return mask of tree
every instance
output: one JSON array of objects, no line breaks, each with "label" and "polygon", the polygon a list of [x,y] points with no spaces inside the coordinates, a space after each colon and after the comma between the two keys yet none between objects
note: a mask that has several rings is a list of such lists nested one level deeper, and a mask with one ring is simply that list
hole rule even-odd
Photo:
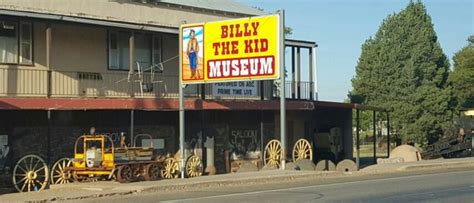
[{"label": "tree", "polygon": [[454,94],[456,97],[457,106],[457,110],[465,108],[474,108],[474,34],[468,38],[468,45],[464,47],[455,54],[453,58],[454,63],[454,67],[452,72],[449,77],[449,80],[453,88]]},{"label": "tree", "polygon": [[438,42],[431,20],[423,3],[411,1],[407,7],[398,13],[390,15],[383,21],[374,37],[370,37],[362,46],[362,52],[356,67],[356,74],[352,81],[352,89],[348,95],[352,102],[387,108],[391,117],[391,129],[400,134],[403,141],[413,141],[422,144],[434,142],[443,134],[443,130],[449,123],[452,117],[451,111],[453,102],[452,92],[448,85],[449,63]]}]

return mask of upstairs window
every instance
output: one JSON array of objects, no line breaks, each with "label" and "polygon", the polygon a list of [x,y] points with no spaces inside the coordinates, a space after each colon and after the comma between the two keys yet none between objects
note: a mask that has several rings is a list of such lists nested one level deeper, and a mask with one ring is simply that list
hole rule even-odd
[{"label": "upstairs window", "polygon": [[[142,68],[146,69],[155,64],[161,62],[161,36],[143,33],[134,33],[134,48],[135,46],[134,55],[134,69],[137,61]],[[108,66],[110,70],[129,70],[129,64],[130,60],[129,53],[129,38],[132,32],[109,31],[108,44],[109,61]]]},{"label": "upstairs window", "polygon": [[23,64],[30,65],[33,63],[32,38],[32,24],[29,22],[20,22],[9,20],[4,20],[0,19],[0,63],[9,64]]},{"label": "upstairs window", "polygon": [[128,70],[129,68],[129,33],[123,32],[110,32],[109,35],[109,69],[116,70]]}]

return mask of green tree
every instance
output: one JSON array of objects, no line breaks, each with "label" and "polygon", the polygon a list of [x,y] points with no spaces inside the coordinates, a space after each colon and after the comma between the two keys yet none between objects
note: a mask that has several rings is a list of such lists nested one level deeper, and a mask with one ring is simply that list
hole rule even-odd
[{"label": "green tree", "polygon": [[452,85],[456,97],[457,105],[457,110],[465,108],[474,108],[474,34],[468,38],[468,45],[464,47],[455,54],[453,58],[454,63],[454,67],[452,72],[449,77],[449,80]]},{"label": "green tree", "polygon": [[356,74],[352,81],[352,89],[348,95],[352,102],[387,108],[391,113],[391,129],[402,137],[403,141],[412,141],[422,144],[430,143],[437,140],[443,133],[443,129],[448,125],[452,117],[452,107],[453,99],[452,92],[448,85],[449,63],[439,44],[433,25],[424,5],[420,1],[415,2],[411,1],[406,8],[399,12],[388,16],[383,21],[374,37],[370,37],[362,46],[362,52],[356,67]]}]

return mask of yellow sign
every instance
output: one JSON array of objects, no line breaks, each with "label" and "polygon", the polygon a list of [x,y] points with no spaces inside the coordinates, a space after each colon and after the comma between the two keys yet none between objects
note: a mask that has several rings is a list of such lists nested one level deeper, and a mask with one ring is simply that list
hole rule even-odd
[{"label": "yellow sign", "polygon": [[278,15],[256,17],[239,19],[188,25],[184,25],[180,27],[181,45],[181,77],[183,84],[215,82],[244,81],[252,80],[279,79],[280,28]]}]

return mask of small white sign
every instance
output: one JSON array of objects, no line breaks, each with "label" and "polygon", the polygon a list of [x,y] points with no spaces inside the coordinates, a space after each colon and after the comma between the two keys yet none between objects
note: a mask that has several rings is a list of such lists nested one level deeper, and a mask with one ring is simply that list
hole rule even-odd
[{"label": "small white sign", "polygon": [[140,146],[145,147],[153,147],[155,149],[164,149],[164,139],[142,139],[142,143],[141,143],[142,145]]},{"label": "small white sign", "polygon": [[234,82],[218,83],[214,83],[213,86],[213,96],[222,97],[254,97],[258,96],[257,89],[257,82],[255,81],[244,81],[240,82]]}]

